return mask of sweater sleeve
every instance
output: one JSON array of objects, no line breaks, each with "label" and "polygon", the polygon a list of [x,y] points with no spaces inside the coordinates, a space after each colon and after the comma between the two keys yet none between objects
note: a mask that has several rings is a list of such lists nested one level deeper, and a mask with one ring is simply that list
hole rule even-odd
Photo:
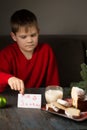
[{"label": "sweater sleeve", "polygon": [[51,47],[50,47],[48,51],[48,58],[49,56],[48,60],[48,64],[47,73],[46,82],[46,86],[51,85],[60,85],[59,76],[58,69],[58,65],[56,61],[56,58]]},{"label": "sweater sleeve", "polygon": [[9,67],[10,61],[10,55],[6,53],[6,50],[2,50],[4,51],[0,51],[0,92],[2,92],[8,84],[8,78],[12,77],[12,75],[10,73],[10,65]]},{"label": "sweater sleeve", "polygon": [[2,72],[0,72],[0,92],[4,91],[5,87],[8,85],[8,80],[11,76],[12,78],[12,75]]}]

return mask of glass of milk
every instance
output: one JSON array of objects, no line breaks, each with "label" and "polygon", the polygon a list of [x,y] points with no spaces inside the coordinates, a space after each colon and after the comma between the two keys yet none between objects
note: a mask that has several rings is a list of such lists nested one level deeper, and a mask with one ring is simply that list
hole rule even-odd
[{"label": "glass of milk", "polygon": [[63,88],[59,86],[47,86],[45,90],[45,98],[47,103],[49,103],[57,101],[57,99],[62,99],[63,97]]}]

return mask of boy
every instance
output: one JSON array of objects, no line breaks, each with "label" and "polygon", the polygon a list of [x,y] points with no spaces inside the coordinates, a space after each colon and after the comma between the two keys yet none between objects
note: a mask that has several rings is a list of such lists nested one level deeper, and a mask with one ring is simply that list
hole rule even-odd
[{"label": "boy", "polygon": [[38,24],[36,16],[31,12],[25,9],[23,9],[16,11],[11,17],[11,30],[12,28],[11,37],[16,42],[3,49],[0,53],[0,92],[1,92],[5,89],[8,84],[12,90],[17,90],[22,94],[24,94],[24,88],[27,88],[34,87],[38,88],[42,86],[47,87],[45,86],[52,85],[59,85],[59,78],[58,73],[57,66],[54,55],[51,48],[48,44],[38,44],[38,40],[39,32]]}]

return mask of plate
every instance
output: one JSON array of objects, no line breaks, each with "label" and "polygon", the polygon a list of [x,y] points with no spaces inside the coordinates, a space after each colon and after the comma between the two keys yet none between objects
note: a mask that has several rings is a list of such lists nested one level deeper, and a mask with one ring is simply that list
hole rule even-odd
[{"label": "plate", "polygon": [[78,121],[83,121],[87,119],[87,112],[81,112],[81,114],[79,118],[75,118],[71,117],[73,118],[67,116],[67,115],[62,112],[55,112],[55,111],[51,109],[47,110],[45,109],[47,108],[43,107],[41,109],[52,114],[53,114],[67,118],[72,120],[76,121],[80,122]]}]

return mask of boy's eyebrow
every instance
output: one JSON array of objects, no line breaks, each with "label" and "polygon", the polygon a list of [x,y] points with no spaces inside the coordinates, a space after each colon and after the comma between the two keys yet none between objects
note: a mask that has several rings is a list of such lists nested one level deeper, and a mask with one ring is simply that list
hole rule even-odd
[{"label": "boy's eyebrow", "polygon": [[[21,34],[21,35],[18,36],[20,37],[27,36],[29,35],[25,34]],[[29,36],[32,36],[37,34],[36,31],[35,33],[31,33]]]},{"label": "boy's eyebrow", "polygon": [[21,34],[23,35],[18,35],[19,37],[26,36],[25,34]]},{"label": "boy's eyebrow", "polygon": [[29,34],[32,35],[36,35],[38,33],[34,32],[36,33]]}]

